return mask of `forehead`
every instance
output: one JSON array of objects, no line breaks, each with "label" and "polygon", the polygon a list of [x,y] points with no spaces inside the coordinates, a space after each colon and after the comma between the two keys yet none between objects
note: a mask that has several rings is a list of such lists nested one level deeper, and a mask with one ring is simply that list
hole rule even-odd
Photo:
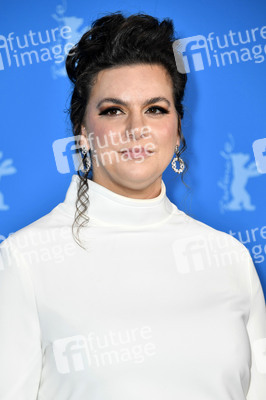
[{"label": "forehead", "polygon": [[155,64],[154,65],[146,64],[138,64],[136,65],[122,66],[105,69],[99,72],[97,76],[96,81],[92,89],[90,99],[93,103],[99,101],[103,96],[118,97],[126,101],[141,100],[154,96],[154,97],[163,95],[171,98],[173,88],[171,78],[167,71],[163,66]]}]

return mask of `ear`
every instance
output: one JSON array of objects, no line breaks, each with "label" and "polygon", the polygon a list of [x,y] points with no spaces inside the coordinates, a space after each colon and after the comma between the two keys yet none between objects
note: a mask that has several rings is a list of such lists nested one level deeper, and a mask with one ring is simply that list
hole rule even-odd
[{"label": "ear", "polygon": [[87,137],[87,131],[85,126],[83,125],[81,125],[80,141],[80,145],[81,147],[85,146],[87,149],[88,150],[90,149],[90,145]]}]

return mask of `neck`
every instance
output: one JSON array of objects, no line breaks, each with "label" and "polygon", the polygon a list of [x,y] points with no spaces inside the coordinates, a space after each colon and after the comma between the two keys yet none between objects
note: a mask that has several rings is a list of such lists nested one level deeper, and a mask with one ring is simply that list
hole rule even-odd
[{"label": "neck", "polygon": [[[94,181],[88,179],[88,193],[89,205],[86,214],[90,219],[92,223],[108,226],[121,226],[135,228],[150,226],[155,226],[163,223],[169,219],[177,208],[166,196],[166,188],[162,179],[161,182],[161,187],[159,195],[153,198],[147,199],[134,198],[121,195],[101,185]],[[78,175],[73,175],[72,180],[65,199],[64,203],[68,210],[71,210],[71,216],[76,208],[77,191],[80,183],[80,179]]]}]

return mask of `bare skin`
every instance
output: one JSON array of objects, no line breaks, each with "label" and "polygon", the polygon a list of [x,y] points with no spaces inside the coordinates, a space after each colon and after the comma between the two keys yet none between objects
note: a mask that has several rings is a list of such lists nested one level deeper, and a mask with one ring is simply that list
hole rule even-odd
[{"label": "bare skin", "polygon": [[[170,162],[174,154],[175,145],[180,144],[180,138],[178,132],[178,118],[174,103],[172,83],[171,79],[164,67],[160,65],[139,64],[137,65],[117,67],[100,71],[95,84],[92,89],[85,113],[81,134],[81,144],[92,151],[93,176],[92,180],[118,194],[128,197],[139,199],[150,199],[160,195],[162,174]],[[141,146],[145,151],[146,157],[133,157],[129,150],[133,148],[135,154],[139,151]],[[112,98],[113,100],[101,101],[106,98]]]}]

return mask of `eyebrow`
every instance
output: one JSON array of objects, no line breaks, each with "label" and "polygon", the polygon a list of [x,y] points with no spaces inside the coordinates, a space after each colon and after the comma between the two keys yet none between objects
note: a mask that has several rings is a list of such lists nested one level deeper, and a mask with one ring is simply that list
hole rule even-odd
[{"label": "eyebrow", "polygon": [[[102,99],[97,105],[96,108],[99,108],[103,102],[109,102],[126,106],[129,104],[121,99],[110,97]],[[160,97],[154,97],[147,100],[142,104],[145,106],[158,102],[163,101],[167,103],[170,108],[171,103],[170,105],[169,99],[168,101],[165,97],[158,96]]]}]

